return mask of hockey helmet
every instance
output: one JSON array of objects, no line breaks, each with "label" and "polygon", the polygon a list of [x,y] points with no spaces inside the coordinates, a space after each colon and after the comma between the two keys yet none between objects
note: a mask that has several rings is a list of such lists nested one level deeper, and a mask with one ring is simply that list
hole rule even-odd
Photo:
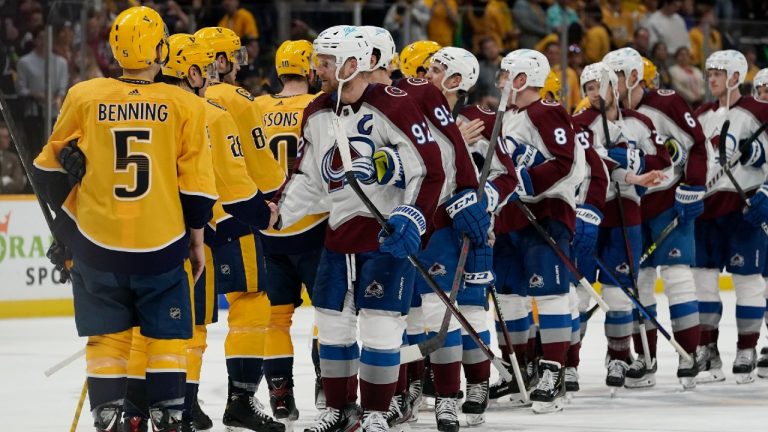
[{"label": "hockey helmet", "polygon": [[404,76],[409,77],[417,77],[420,68],[426,71],[433,55],[442,48],[439,44],[433,41],[425,40],[414,42],[403,48],[400,54],[400,69]]},{"label": "hockey helmet", "polygon": [[386,69],[396,55],[396,50],[394,41],[389,31],[383,28],[375,26],[362,26],[361,29],[366,33],[372,44],[374,49],[379,50],[379,57],[377,63],[372,67],[372,71],[379,68]]},{"label": "hockey helmet", "polygon": [[[446,91],[468,91],[477,83],[479,72],[479,63],[475,56],[470,52],[462,48],[452,47],[444,47],[435,53],[432,57],[432,63],[436,62],[442,64],[445,68],[445,72],[442,83],[442,88]],[[462,79],[457,88],[446,89],[445,84],[445,80],[456,74],[460,75]]]},{"label": "hockey helmet", "polygon": [[110,30],[109,41],[113,56],[121,67],[125,69],[141,69],[146,68],[158,61],[156,50],[158,45],[162,45],[161,64],[167,60],[168,52],[168,31],[160,15],[154,10],[148,7],[140,6],[127,9],[119,14],[114,21]]},{"label": "hockey helmet", "polygon": [[306,40],[287,40],[280,45],[275,54],[275,65],[278,76],[287,75],[296,75],[308,77],[311,69],[311,60],[313,53],[313,48],[311,43]]},{"label": "hockey helmet", "polygon": [[195,38],[207,42],[213,50],[216,56],[220,53],[224,53],[229,62],[244,65],[248,63],[248,56],[246,48],[242,46],[240,39],[236,33],[230,29],[222,27],[208,27],[198,30],[194,35]]}]

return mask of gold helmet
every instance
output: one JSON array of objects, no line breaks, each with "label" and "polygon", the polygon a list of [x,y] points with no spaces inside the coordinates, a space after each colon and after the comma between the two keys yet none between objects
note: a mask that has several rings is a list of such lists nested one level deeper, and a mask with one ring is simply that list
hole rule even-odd
[{"label": "gold helmet", "polygon": [[592,106],[590,101],[588,97],[584,96],[578,103],[573,111],[574,115],[579,113],[591,107]]},{"label": "gold helmet", "polygon": [[162,44],[162,61],[167,60],[168,51],[167,42],[167,29],[160,15],[154,10],[148,7],[140,6],[127,9],[118,15],[112,25],[109,37],[109,41],[113,55],[120,66],[125,69],[142,69],[148,67],[157,61],[156,48]]},{"label": "gold helmet", "polygon": [[195,38],[207,42],[213,50],[216,56],[220,53],[224,53],[229,61],[241,65],[246,65],[248,58],[246,48],[241,45],[240,39],[235,32],[230,29],[221,27],[208,27],[198,30],[194,35]]},{"label": "gold helmet", "polygon": [[409,77],[416,77],[419,68],[427,69],[433,55],[442,48],[438,43],[432,41],[424,40],[411,43],[402,50],[400,54],[400,69],[404,76]]},{"label": "gold helmet", "polygon": [[193,66],[198,67],[203,77],[216,81],[217,74],[215,64],[215,55],[212,48],[204,41],[197,39],[190,34],[173,34],[169,39],[169,56],[168,61],[164,66],[162,70],[163,75],[176,78],[187,78],[189,69]]},{"label": "gold helmet", "polygon": [[657,68],[652,61],[645,57],[642,57],[644,67],[643,72],[643,79],[645,82],[648,89],[654,89],[659,87],[659,78]]},{"label": "gold helmet", "polygon": [[550,70],[545,80],[544,85],[540,90],[540,97],[543,99],[547,99],[547,94],[550,93],[553,95],[554,101],[560,102],[561,98],[561,83],[559,78],[555,72]]},{"label": "gold helmet", "polygon": [[275,64],[278,76],[287,75],[298,75],[306,77],[309,76],[311,68],[311,61],[313,53],[313,46],[308,40],[287,40],[280,45],[275,55]]}]

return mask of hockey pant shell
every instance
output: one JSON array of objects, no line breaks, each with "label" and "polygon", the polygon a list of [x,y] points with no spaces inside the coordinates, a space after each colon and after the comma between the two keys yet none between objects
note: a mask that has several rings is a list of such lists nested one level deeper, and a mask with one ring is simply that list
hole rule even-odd
[{"label": "hockey pant shell", "polygon": [[256,391],[262,377],[262,369],[265,347],[265,338],[270,317],[270,305],[266,293],[260,292],[231,292],[226,295],[229,306],[228,322],[229,330],[224,344],[227,369],[231,383],[236,388],[248,391]]}]

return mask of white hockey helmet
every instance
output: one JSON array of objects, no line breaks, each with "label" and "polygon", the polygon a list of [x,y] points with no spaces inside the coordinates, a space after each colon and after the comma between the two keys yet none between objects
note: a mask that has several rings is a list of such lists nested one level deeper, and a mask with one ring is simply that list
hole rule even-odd
[{"label": "white hockey helmet", "polygon": [[748,64],[744,55],[738,51],[734,50],[723,50],[712,53],[706,60],[705,66],[706,70],[714,69],[717,70],[724,70],[726,73],[726,80],[730,80],[735,73],[739,72],[739,78],[736,86],[732,87],[728,87],[729,90],[736,87],[744,82],[748,69]]},{"label": "white hockey helmet", "polygon": [[[444,47],[432,56],[432,62],[437,62],[445,66],[445,73],[441,84],[444,91],[468,91],[476,84],[479,74],[479,63],[475,56],[470,52],[462,48],[452,47]],[[445,80],[456,74],[460,75],[462,79],[457,88],[445,89]]]},{"label": "white hockey helmet", "polygon": [[380,54],[377,63],[373,66],[372,70],[381,68],[386,69],[389,65],[394,57],[396,48],[395,43],[389,31],[381,27],[373,26],[363,26],[360,27],[367,36],[374,49],[378,49]]},{"label": "white hockey helmet", "polygon": [[[586,98],[586,84],[592,81],[596,81],[601,84],[601,95],[604,99],[606,94],[603,90],[609,83],[612,87],[615,96],[618,92],[618,75],[609,66],[602,62],[597,62],[586,66],[583,70],[580,77],[580,83],[583,94]],[[604,86],[604,80],[607,79],[607,83]]]},{"label": "white hockey helmet", "polygon": [[511,80],[523,72],[527,77],[526,85],[522,88],[516,90],[519,91],[527,87],[535,87],[539,88],[543,87],[550,69],[549,63],[546,57],[541,53],[537,51],[529,49],[518,49],[508,54],[502,59],[501,66],[501,70],[509,72],[509,79]]},{"label": "white hockey helmet", "polygon": [[[644,77],[644,64],[642,56],[634,49],[630,47],[624,47],[610,52],[603,57],[602,62],[615,72],[623,72],[625,76],[625,82],[629,91],[635,88]],[[631,72],[637,70],[637,80],[634,85],[630,85]]]},{"label": "white hockey helmet", "polygon": [[[336,71],[336,77],[340,84],[348,81],[355,77],[359,72],[365,72],[370,71],[370,61],[373,49],[373,45],[368,41],[367,34],[358,27],[346,25],[341,25],[328,28],[319,34],[313,43],[313,48],[316,55],[329,55],[335,57]],[[356,58],[358,65],[357,70],[348,78],[342,79],[339,75],[343,65],[349,58]]]},{"label": "white hockey helmet", "polygon": [[768,85],[768,67],[763,69],[759,70],[753,79],[753,86],[752,91],[753,97],[758,98],[757,90],[759,86],[760,87]]}]

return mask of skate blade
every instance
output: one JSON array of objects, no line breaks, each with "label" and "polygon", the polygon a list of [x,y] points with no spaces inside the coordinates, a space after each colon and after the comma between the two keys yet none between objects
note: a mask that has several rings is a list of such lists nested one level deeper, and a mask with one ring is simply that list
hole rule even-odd
[{"label": "skate blade", "polygon": [[469,427],[477,426],[483,424],[486,420],[485,416],[485,412],[480,414],[465,414],[466,424]]},{"label": "skate blade", "polygon": [[415,423],[418,421],[419,417],[419,410],[420,404],[419,407],[414,406],[413,411],[412,409],[410,416],[404,421],[407,423]]},{"label": "skate blade", "polygon": [[423,397],[422,400],[421,404],[419,407],[419,411],[434,411],[435,405],[435,399],[430,397]]},{"label": "skate blade", "polygon": [[572,403],[573,397],[573,393],[569,392],[566,392],[565,397],[565,403],[568,404]]},{"label": "skate blade", "polygon": [[757,370],[757,376],[762,379],[768,379],[768,367],[758,367]]},{"label": "skate blade", "polygon": [[400,424],[396,424],[389,428],[389,432],[409,432],[410,430],[410,425],[407,423],[398,423]]},{"label": "skate blade", "polygon": [[523,408],[530,407],[533,403],[529,400],[527,403],[524,399],[522,393],[514,393],[510,395],[509,401],[512,408]]},{"label": "skate blade", "polygon": [[626,377],[624,387],[630,389],[636,389],[653,387],[656,383],[655,378],[655,374],[646,374],[646,376],[639,378],[632,378]]},{"label": "skate blade", "polygon": [[724,374],[721,369],[711,369],[708,371],[703,371],[698,374],[695,379],[696,384],[706,384],[725,381],[726,378]]},{"label": "skate blade", "polygon": [[559,412],[563,410],[563,405],[564,401],[562,397],[560,397],[550,402],[540,402],[538,401],[532,402],[532,411],[537,414],[547,414],[552,413]]},{"label": "skate blade", "polygon": [[295,421],[290,419],[291,418],[288,418],[284,419],[277,419],[278,422],[283,424],[285,427],[285,432],[293,432],[294,428],[294,425]]},{"label": "skate blade", "polygon": [[734,374],[735,379],[737,384],[749,384],[754,382],[755,380],[755,375],[754,371],[746,374]]},{"label": "skate blade", "polygon": [[354,421],[353,423],[347,426],[343,429],[343,432],[355,432],[361,429],[361,422],[359,421]]},{"label": "skate blade", "polygon": [[695,377],[678,377],[679,381],[682,386],[683,390],[691,390],[695,388],[696,386],[696,381]]},{"label": "skate blade", "polygon": [[610,398],[616,398],[618,394],[620,387],[610,387],[610,391],[609,392]]}]

